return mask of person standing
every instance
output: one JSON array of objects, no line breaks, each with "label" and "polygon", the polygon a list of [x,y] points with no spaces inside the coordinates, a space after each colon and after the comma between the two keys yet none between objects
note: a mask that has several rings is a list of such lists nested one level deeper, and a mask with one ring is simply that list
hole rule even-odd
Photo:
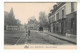
[{"label": "person standing", "polygon": [[30,30],[28,30],[28,40],[30,36]]}]

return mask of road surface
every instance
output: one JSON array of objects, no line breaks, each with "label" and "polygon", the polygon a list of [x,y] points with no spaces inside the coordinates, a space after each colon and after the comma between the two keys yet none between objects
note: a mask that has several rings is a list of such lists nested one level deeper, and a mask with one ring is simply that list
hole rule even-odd
[{"label": "road surface", "polygon": [[28,40],[28,37],[25,35],[28,33],[24,32],[26,33],[23,33],[23,35],[21,35],[19,39],[18,39],[16,43],[17,45],[20,44],[48,44],[57,45],[61,45],[65,44],[67,45],[70,44],[68,45],[73,44],[68,42],[68,41],[61,40],[50,35],[46,34],[46,33],[34,30],[31,30],[30,36]]}]

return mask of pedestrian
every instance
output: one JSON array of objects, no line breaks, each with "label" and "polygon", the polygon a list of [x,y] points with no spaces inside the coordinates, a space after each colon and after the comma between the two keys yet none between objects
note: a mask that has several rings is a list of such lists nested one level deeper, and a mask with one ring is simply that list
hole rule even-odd
[{"label": "pedestrian", "polygon": [[27,27],[25,31],[26,31],[26,38],[27,36],[27,31],[28,33],[27,29]]},{"label": "pedestrian", "polygon": [[30,30],[28,30],[28,40],[30,36]]},{"label": "pedestrian", "polygon": [[28,30],[28,36],[30,36],[30,30]]}]

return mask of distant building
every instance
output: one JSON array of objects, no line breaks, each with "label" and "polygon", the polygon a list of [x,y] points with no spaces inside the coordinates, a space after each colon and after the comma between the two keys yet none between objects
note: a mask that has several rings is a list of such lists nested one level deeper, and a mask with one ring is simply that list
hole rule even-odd
[{"label": "distant building", "polygon": [[6,25],[6,30],[9,31],[15,31],[19,30],[18,26],[10,26]]},{"label": "distant building", "polygon": [[65,34],[72,34],[76,35],[76,30],[77,32],[76,26],[77,28],[77,22],[76,24],[77,20],[77,3],[75,2],[61,2],[57,3],[55,6],[54,4],[52,11],[51,9],[51,14],[50,12],[48,19],[49,17],[49,23],[50,27],[49,25],[49,30],[54,33]]},{"label": "distant building", "polygon": [[16,26],[10,26],[6,25],[6,30],[9,31],[24,31],[25,30],[24,25]]},{"label": "distant building", "polygon": [[33,23],[35,24],[27,24],[27,28],[31,30],[37,30],[39,28],[37,24]]}]

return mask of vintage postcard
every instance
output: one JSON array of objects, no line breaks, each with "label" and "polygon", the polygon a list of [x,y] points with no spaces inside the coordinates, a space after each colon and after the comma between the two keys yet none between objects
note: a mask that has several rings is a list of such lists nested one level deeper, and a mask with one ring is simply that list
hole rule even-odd
[{"label": "vintage postcard", "polygon": [[77,2],[4,2],[4,49],[77,49]]}]

